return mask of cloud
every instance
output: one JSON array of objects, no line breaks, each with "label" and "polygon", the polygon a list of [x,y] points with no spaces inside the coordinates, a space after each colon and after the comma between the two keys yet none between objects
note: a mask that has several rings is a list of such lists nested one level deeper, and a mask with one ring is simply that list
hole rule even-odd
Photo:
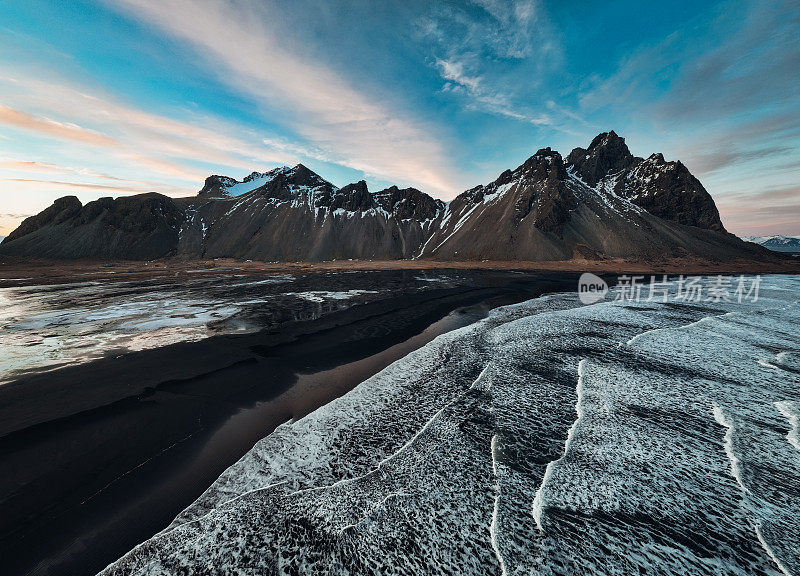
[{"label": "cloud", "polygon": [[292,155],[314,159],[326,163],[335,163],[335,158],[321,148],[312,146],[306,146],[292,142],[285,138],[276,137],[262,138],[263,143],[269,148],[275,150],[285,152]]},{"label": "cloud", "polygon": [[747,203],[735,205],[729,205],[725,203],[720,203],[720,211],[724,216],[724,221],[727,229],[738,235],[762,235],[771,234],[800,235],[800,205],[794,201],[784,203],[774,203],[770,205]]},{"label": "cloud", "polygon": [[[69,188],[89,190],[108,191],[120,193],[133,193],[156,192],[169,195],[178,196],[196,193],[193,189],[180,188],[164,182],[158,182],[150,180],[132,180],[94,171],[86,168],[75,168],[44,162],[21,160],[10,158],[0,158],[0,168],[27,175],[32,174],[48,174],[86,178],[95,182],[81,182],[32,178],[28,177],[4,178],[0,181],[21,184],[34,184],[49,185],[51,189]],[[106,181],[111,183],[100,184],[96,181]]]},{"label": "cloud", "polygon": [[673,32],[626,55],[608,77],[593,76],[585,81],[579,96],[581,114],[591,118],[623,118],[638,139],[652,142],[659,150],[682,160],[714,196],[727,228],[736,232],[751,233],[773,229],[777,232],[796,233],[800,230],[800,195],[794,186],[800,166],[796,153],[800,147],[800,93],[797,89],[797,71],[800,67],[800,5],[781,1],[767,5],[756,2],[728,2],[716,9],[712,18],[684,23]]},{"label": "cloud", "polygon": [[541,8],[538,2],[531,0],[472,0],[472,3],[482,8],[492,18],[493,26],[487,30],[483,30],[483,42],[492,47],[495,54],[509,58],[521,59],[530,56],[533,52],[534,29],[537,24],[541,25],[540,18]]},{"label": "cloud", "polygon": [[523,111],[512,104],[510,95],[488,89],[480,76],[469,76],[463,73],[463,64],[455,61],[437,60],[437,65],[441,71],[442,78],[448,81],[441,90],[446,93],[451,92],[462,94],[467,98],[466,109],[475,110],[540,126],[548,126],[553,124],[552,119],[545,113],[535,114]]},{"label": "cloud", "polygon": [[789,100],[797,101],[797,71],[800,67],[800,44],[797,39],[800,32],[800,8],[797,3],[777,2],[769,9],[758,3],[750,6],[742,16],[741,9],[733,12],[737,20],[733,25],[723,18],[719,25],[736,27],[724,41],[682,66],[673,87],[672,96],[660,102],[657,110],[664,118],[673,119],[678,118],[690,120],[705,119],[709,113],[716,115],[732,115],[769,106],[778,108]]},{"label": "cloud", "polygon": [[453,60],[437,60],[436,64],[440,71],[442,78],[450,82],[443,87],[443,92],[459,92],[466,95],[468,99],[467,107],[470,109],[483,111],[494,115],[530,123],[535,125],[546,126],[553,124],[552,119],[546,114],[533,114],[521,111],[511,103],[511,99],[509,95],[487,88],[483,78],[479,76],[470,76],[464,72],[464,63]]},{"label": "cloud", "polygon": [[143,0],[123,0],[115,3],[141,19],[190,44],[207,60],[209,67],[221,80],[260,104],[267,115],[274,109],[282,110],[280,117],[292,131],[342,165],[401,183],[409,183],[439,194],[452,195],[457,178],[432,127],[421,123],[400,110],[387,108],[330,70],[290,52],[280,37],[285,32],[279,28],[280,6],[264,3],[248,5],[243,2],[171,0],[156,3]]},{"label": "cloud", "polygon": [[[12,76],[0,68],[0,86],[5,100],[16,102],[15,107],[0,106],[0,122],[21,129],[47,137],[101,149],[103,159],[118,158],[118,166],[182,181],[198,189],[208,174],[194,167],[198,163],[238,169],[243,173],[297,160],[283,151],[270,149],[250,130],[208,115],[191,114],[191,121],[180,120],[128,105],[101,91],[67,81],[43,80],[40,73],[35,77],[18,73]],[[85,158],[97,158],[97,154],[87,154]],[[27,108],[24,113],[16,110],[23,106]]]},{"label": "cloud", "polygon": [[427,2],[427,12],[418,18],[416,24],[417,32],[423,36],[434,40],[442,47],[450,47],[450,55],[470,53],[480,55],[490,60],[523,60],[546,53],[554,55],[559,49],[541,3],[536,0],[473,0],[461,5],[444,2]]},{"label": "cloud", "polygon": [[108,192],[137,194],[154,191],[143,188],[133,188],[120,185],[108,185],[85,183],[62,181],[44,180],[17,178],[2,178],[0,182],[8,182],[20,184],[45,184],[57,188],[65,188],[85,190],[110,191]]},{"label": "cloud", "polygon": [[97,146],[114,147],[119,146],[117,141],[105,135],[82,127],[75,124],[59,122],[48,118],[34,116],[0,104],[0,123],[41,133],[71,141],[89,144]]},{"label": "cloud", "polygon": [[787,185],[777,184],[766,185],[757,181],[744,184],[743,188],[718,196],[716,202],[727,228],[738,235],[757,235],[761,232],[770,232],[775,234],[800,235],[800,185],[793,183]]},{"label": "cloud", "polygon": [[779,160],[788,158],[791,165],[796,167],[798,162],[794,155],[796,149],[787,145],[782,145],[751,148],[740,146],[728,139],[721,139],[705,147],[689,146],[687,150],[689,160],[687,160],[693,173],[697,176],[702,176],[734,166],[739,166],[751,162],[765,160]]},{"label": "cloud", "polygon": [[98,172],[85,168],[76,168],[60,166],[52,163],[24,160],[20,160],[12,158],[0,158],[0,167],[9,170],[27,172],[36,172],[66,174],[72,174],[107,180],[120,181],[126,181],[125,179],[103,173]]},{"label": "cloud", "polygon": [[728,2],[716,17],[700,28],[685,25],[659,41],[639,48],[622,59],[609,77],[592,76],[586,80],[580,96],[581,107],[588,112],[604,108],[639,112],[641,116],[672,125],[698,121],[707,125],[710,121],[748,120],[753,111],[783,113],[787,106],[797,108],[796,70],[800,67],[800,44],[796,41],[800,28],[800,10],[796,3],[776,2],[767,9],[762,3],[734,3]]},{"label": "cloud", "polygon": [[687,157],[691,159],[691,168],[702,175],[758,160],[784,160],[786,156],[796,155],[797,145],[800,140],[800,116],[796,110],[762,114],[755,119],[747,121],[740,120],[733,124],[720,127],[711,126],[703,130],[703,134],[683,144]]},{"label": "cloud", "polygon": [[440,60],[436,59],[436,65],[440,70],[441,76],[445,79],[456,83],[473,91],[477,91],[481,88],[482,78],[475,76],[469,76],[464,73],[464,63],[453,60]]},{"label": "cloud", "polygon": [[775,203],[782,203],[785,201],[792,201],[800,205],[800,185],[794,184],[784,185],[754,186],[724,195],[726,196],[720,201],[728,206],[732,213],[745,214],[752,210],[753,205],[764,207],[768,207]]},{"label": "cloud", "polygon": [[[556,63],[558,49],[540,3],[531,0],[473,0],[472,6],[457,7],[435,3],[428,13],[417,20],[417,33],[422,39],[432,42],[433,63],[441,78],[446,81],[442,89],[443,94],[454,94],[462,98],[466,110],[477,111],[538,126],[555,127],[559,124],[546,109],[544,102],[537,108],[531,105],[539,75],[530,72]],[[526,92],[526,105],[520,104],[516,92],[520,88]],[[561,114],[561,108],[549,107],[549,111]]]}]

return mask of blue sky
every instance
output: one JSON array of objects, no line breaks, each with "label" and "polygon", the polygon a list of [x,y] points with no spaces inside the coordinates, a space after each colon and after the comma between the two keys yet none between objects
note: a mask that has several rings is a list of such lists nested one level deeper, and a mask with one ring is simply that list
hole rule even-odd
[{"label": "blue sky", "polygon": [[156,191],[176,196],[195,194],[208,174],[220,173],[240,178],[252,171],[302,162],[339,186],[364,178],[373,190],[391,184],[414,186],[446,200],[517,165],[541,147],[550,146],[566,155],[574,146],[586,146],[595,134],[612,129],[625,137],[634,155],[646,156],[657,151],[684,162],[715,197],[727,228],[739,234],[800,234],[800,13],[796,2],[600,2],[509,0],[371,2],[219,0],[110,0],[58,1],[6,0],[0,4],[0,236],[62,195],[73,194],[85,201],[104,196]]}]

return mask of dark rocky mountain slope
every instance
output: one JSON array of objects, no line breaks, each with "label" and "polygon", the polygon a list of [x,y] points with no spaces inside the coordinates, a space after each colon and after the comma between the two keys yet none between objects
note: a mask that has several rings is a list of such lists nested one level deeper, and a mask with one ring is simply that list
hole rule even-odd
[{"label": "dark rocky mountain slope", "polygon": [[152,193],[115,199],[104,198],[82,205],[78,198],[71,196],[60,198],[51,206],[39,214],[27,219],[4,240],[0,253],[31,258],[78,259],[83,258],[106,259],[152,259],[176,253],[179,228],[184,218],[184,210],[171,198],[159,194]]},{"label": "dark rocky mountain slope", "polygon": [[588,149],[576,148],[569,155],[566,160],[572,174],[587,185],[627,199],[634,204],[643,208],[652,215],[678,223],[718,231],[725,231],[713,199],[701,184],[680,161],[667,162],[661,153],[653,154],[646,159],[633,157],[623,139],[612,131],[595,137]]},{"label": "dark rocky mountain slope", "polygon": [[[694,226],[675,221],[692,207],[690,194],[680,194],[688,207],[674,212],[674,219],[655,216],[630,198],[605,185],[609,173],[618,174],[637,164],[634,158],[610,161],[601,148],[595,146],[593,151],[600,159],[586,169],[581,178],[575,165],[564,161],[560,154],[547,148],[539,151],[515,170],[503,173],[495,182],[468,190],[450,202],[439,227],[421,249],[420,256],[444,260],[462,259],[561,260],[577,257],[591,258],[612,257],[639,258],[649,260],[690,256],[717,259],[727,259],[754,252],[711,220],[708,227]],[[656,195],[655,191],[645,187],[640,189],[642,197]],[[673,204],[682,205],[679,198]],[[582,157],[590,156],[583,150]]]},{"label": "dark rocky mountain slope", "polygon": [[283,167],[253,178],[259,185],[251,190],[236,195],[242,188],[240,183],[226,184],[220,187],[216,197],[209,197],[208,192],[187,203],[184,222],[179,231],[178,253],[188,256],[225,257],[273,261],[311,261],[354,258],[392,259],[411,258],[430,233],[445,204],[412,188],[400,190],[395,187],[375,193],[370,193],[364,180],[338,189],[301,164],[293,168]]},{"label": "dark rocky mountain slope", "polygon": [[173,255],[190,258],[219,257],[274,261],[315,261],[335,259],[381,259],[426,258],[445,260],[555,260],[614,257],[654,260],[685,256],[716,260],[769,258],[769,252],[726,233],[712,197],[681,162],[668,162],[658,153],[646,159],[632,156],[623,139],[612,131],[598,135],[587,149],[577,148],[565,158],[549,148],[542,149],[516,169],[503,172],[495,182],[468,190],[447,204],[416,189],[394,187],[371,193],[364,180],[338,188],[301,164],[251,174],[241,181],[225,176],[210,176],[196,197],[176,199],[154,194],[100,200],[83,205],[74,197],[61,198],[40,214],[25,220],[0,246],[0,253],[20,257],[150,259]]}]

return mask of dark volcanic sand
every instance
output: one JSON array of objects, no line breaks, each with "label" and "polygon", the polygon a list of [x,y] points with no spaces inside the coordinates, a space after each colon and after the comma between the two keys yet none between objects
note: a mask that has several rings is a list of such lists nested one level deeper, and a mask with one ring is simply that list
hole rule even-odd
[{"label": "dark volcanic sand", "polygon": [[5,574],[93,574],[166,526],[226,469],[279,424],[313,411],[437,335],[475,321],[494,306],[520,301],[551,291],[575,289],[576,274],[462,271],[463,286],[400,295],[362,304],[309,321],[301,321],[249,335],[223,336],[113,357],[26,378],[0,387],[0,454],[4,472],[0,479],[0,558]]}]

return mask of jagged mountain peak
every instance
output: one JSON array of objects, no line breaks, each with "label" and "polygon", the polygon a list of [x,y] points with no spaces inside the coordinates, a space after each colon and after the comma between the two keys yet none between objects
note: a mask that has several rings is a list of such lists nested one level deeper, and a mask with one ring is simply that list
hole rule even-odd
[{"label": "jagged mountain peak", "polygon": [[532,156],[526,160],[524,164],[517,168],[513,173],[515,177],[523,177],[527,179],[534,178],[557,178],[562,179],[566,177],[566,170],[563,158],[560,153],[548,147],[539,150]]},{"label": "jagged mountain peak", "polygon": [[382,209],[402,220],[414,218],[424,221],[434,218],[444,209],[445,204],[440,200],[434,198],[416,188],[410,187],[402,189],[394,185],[390,187],[374,193],[373,196]]},{"label": "jagged mountain peak", "polygon": [[305,187],[315,188],[322,187],[331,192],[337,189],[336,187],[302,164],[298,164],[293,167],[281,166],[265,172],[254,171],[240,181],[228,176],[213,175],[208,177],[198,195],[213,198],[233,198],[244,195],[259,189],[268,189],[268,193],[272,193],[284,186]]},{"label": "jagged mountain peak", "polygon": [[563,159],[560,153],[551,149],[550,147],[540,149],[523,163],[520,168],[538,164],[545,161],[548,164],[563,164]]},{"label": "jagged mountain peak", "polygon": [[285,173],[286,176],[292,178],[297,183],[303,183],[316,184],[322,182],[327,183],[327,181],[318,174],[301,163],[299,163]]},{"label": "jagged mountain peak", "polygon": [[567,171],[582,182],[605,193],[618,196],[626,199],[656,216],[682,224],[717,231],[725,231],[712,198],[700,183],[680,161],[666,161],[662,153],[654,153],[645,159],[633,156],[622,138],[612,130],[597,135],[587,149],[575,148],[567,158]]},{"label": "jagged mountain peak", "polygon": [[264,174],[265,180],[260,186],[263,186],[273,182],[277,182],[297,186],[317,187],[322,186],[333,190],[337,189],[335,186],[315,172],[302,164],[298,164],[290,168],[286,166],[281,167]]},{"label": "jagged mountain peak", "polygon": [[360,180],[356,182],[348,184],[339,189],[340,193],[345,191],[356,190],[360,192],[365,192],[365,193],[369,192],[368,186],[365,180]]},{"label": "jagged mountain peak", "polygon": [[700,182],[680,160],[666,161],[662,153],[656,153],[643,160],[637,157],[623,175],[613,178],[608,187],[613,189],[615,193],[626,198],[655,216],[687,225],[720,232],[726,232],[713,199]]},{"label": "jagged mountain peak", "polygon": [[377,205],[369,192],[367,184],[363,179],[357,182],[349,184],[337,190],[333,195],[330,201],[330,209],[342,209],[351,212],[364,211],[374,209]]},{"label": "jagged mountain peak", "polygon": [[620,137],[613,130],[599,134],[594,138],[588,148],[576,148],[567,156],[567,163],[571,166],[578,177],[591,186],[595,186],[604,178],[611,174],[627,168],[633,164],[636,160],[628,148],[624,138]]},{"label": "jagged mountain peak", "polygon": [[629,153],[629,151],[625,143],[625,139],[617,134],[613,129],[609,131],[598,134],[591,142],[588,150],[591,151],[601,148],[612,149],[623,149]]},{"label": "jagged mountain peak", "polygon": [[463,200],[471,203],[483,201],[485,197],[498,193],[506,193],[517,184],[524,182],[530,182],[538,180],[557,179],[562,179],[566,177],[566,168],[562,157],[560,153],[548,147],[540,149],[514,170],[508,169],[504,171],[493,181],[485,185],[479,185],[467,190],[458,197]]}]

